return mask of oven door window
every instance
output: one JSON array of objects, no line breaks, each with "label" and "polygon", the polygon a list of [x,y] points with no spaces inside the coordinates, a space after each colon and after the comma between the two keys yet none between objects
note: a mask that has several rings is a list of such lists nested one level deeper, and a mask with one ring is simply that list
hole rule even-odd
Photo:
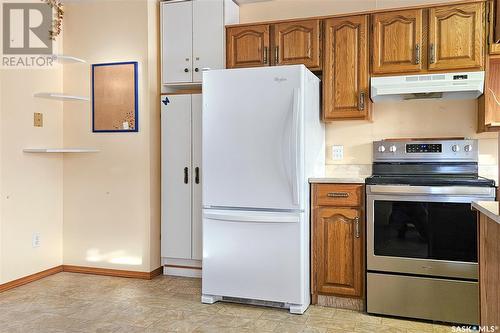
[{"label": "oven door window", "polygon": [[476,214],[471,211],[470,204],[462,203],[415,202],[397,201],[376,201],[374,203],[374,254],[380,256],[430,259],[452,261],[477,262],[477,237]]}]

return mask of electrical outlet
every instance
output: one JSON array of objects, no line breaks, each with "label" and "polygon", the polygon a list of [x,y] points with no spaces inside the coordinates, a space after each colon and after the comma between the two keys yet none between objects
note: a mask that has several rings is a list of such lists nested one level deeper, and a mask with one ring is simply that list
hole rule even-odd
[{"label": "electrical outlet", "polygon": [[32,238],[32,247],[35,248],[40,247],[41,239],[40,234],[38,233],[33,233]]},{"label": "electrical outlet", "polygon": [[344,149],[343,145],[333,145],[332,148],[332,159],[335,160],[343,160]]},{"label": "electrical outlet", "polygon": [[37,127],[43,127],[43,114],[41,113],[34,113],[34,126]]}]

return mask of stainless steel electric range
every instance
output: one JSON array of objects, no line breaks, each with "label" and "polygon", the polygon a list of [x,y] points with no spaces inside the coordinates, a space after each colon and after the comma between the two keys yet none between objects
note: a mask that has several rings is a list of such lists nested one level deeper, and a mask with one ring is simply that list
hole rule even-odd
[{"label": "stainless steel electric range", "polygon": [[475,200],[495,200],[494,181],[478,176],[478,142],[474,140],[385,140],[373,143],[373,176],[367,179],[367,312],[371,313],[465,324],[478,324],[478,293],[477,218],[470,205]]}]

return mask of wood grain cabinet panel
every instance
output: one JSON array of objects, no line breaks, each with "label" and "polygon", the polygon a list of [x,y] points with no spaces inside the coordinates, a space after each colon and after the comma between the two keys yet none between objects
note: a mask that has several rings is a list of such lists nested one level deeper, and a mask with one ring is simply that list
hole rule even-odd
[{"label": "wood grain cabinet panel", "polygon": [[429,12],[429,70],[475,69],[483,67],[484,63],[484,43],[485,36],[484,13],[484,3],[472,3],[450,6],[431,8]]},{"label": "wood grain cabinet panel", "polygon": [[361,209],[349,208],[317,207],[314,221],[315,241],[317,246],[315,251],[317,268],[315,277],[317,292],[321,294],[327,294],[356,297],[361,297],[363,288],[363,244],[362,213]]},{"label": "wood grain cabinet panel", "polygon": [[374,14],[372,17],[373,27],[373,73],[378,74],[413,72],[421,71],[424,67],[422,53],[424,49],[423,24],[424,11],[420,9],[416,10],[408,10]]},{"label": "wood grain cabinet panel", "polygon": [[333,206],[354,207],[360,206],[363,201],[363,185],[355,184],[337,184],[333,185],[329,184],[319,184],[315,186],[315,201],[317,205]]},{"label": "wood grain cabinet panel", "polygon": [[253,25],[255,26],[231,27],[227,28],[226,33],[226,45],[227,49],[226,66],[228,68],[236,68],[251,67],[268,66],[270,63],[269,59],[270,33],[270,25]]},{"label": "wood grain cabinet panel", "polygon": [[368,69],[369,65],[368,48],[368,15],[327,19],[324,23],[324,49],[323,104],[323,119],[327,121],[339,119],[369,119],[371,106],[369,95],[369,76]]},{"label": "wood grain cabinet panel", "polygon": [[478,234],[479,254],[479,278],[480,300],[480,325],[487,327],[490,326],[500,325],[500,287],[498,283],[500,276],[500,225],[483,214],[479,214],[479,230]]},{"label": "wood grain cabinet panel", "polygon": [[321,69],[321,54],[320,50],[321,38],[321,20],[307,20],[301,21],[274,24],[274,59],[273,61],[275,65],[280,65],[303,64],[309,68],[315,70]]}]

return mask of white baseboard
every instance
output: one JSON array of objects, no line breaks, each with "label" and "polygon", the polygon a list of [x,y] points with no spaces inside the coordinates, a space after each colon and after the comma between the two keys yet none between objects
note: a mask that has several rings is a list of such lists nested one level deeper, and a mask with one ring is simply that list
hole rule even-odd
[{"label": "white baseboard", "polygon": [[178,276],[185,277],[200,278],[202,277],[202,273],[201,269],[180,268],[178,267],[164,267],[163,272],[164,275]]}]

